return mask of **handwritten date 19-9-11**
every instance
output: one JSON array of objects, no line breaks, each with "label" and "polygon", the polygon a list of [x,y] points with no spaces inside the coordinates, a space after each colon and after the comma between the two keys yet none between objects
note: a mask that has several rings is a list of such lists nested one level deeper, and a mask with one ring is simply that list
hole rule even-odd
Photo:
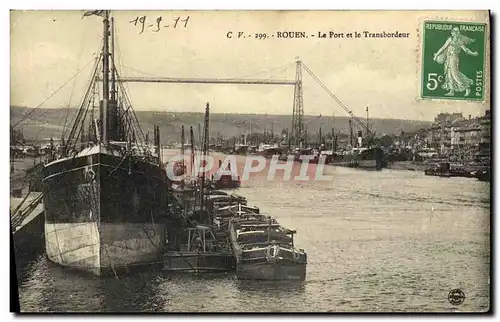
[{"label": "handwritten date 19-9-11", "polygon": [[139,26],[141,30],[140,30],[139,34],[141,34],[145,31],[146,27],[151,28],[153,32],[159,32],[161,28],[187,28],[188,23],[191,16],[184,17],[186,18],[179,17],[173,18],[170,24],[167,19],[162,23],[163,19],[160,15],[154,23],[147,23],[147,16],[140,16],[128,22],[134,24],[134,26]]}]

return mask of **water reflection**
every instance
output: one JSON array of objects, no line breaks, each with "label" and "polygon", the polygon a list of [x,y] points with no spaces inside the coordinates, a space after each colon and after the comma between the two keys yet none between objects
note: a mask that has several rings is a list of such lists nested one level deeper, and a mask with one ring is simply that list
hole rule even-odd
[{"label": "water reflection", "polygon": [[48,261],[45,256],[41,256],[36,263],[24,275],[20,282],[20,296],[21,310],[47,312],[73,312],[93,310],[99,311],[101,308],[99,289],[99,279],[94,278],[88,274],[66,269]]},{"label": "water reflection", "polygon": [[306,285],[306,281],[266,281],[244,280],[235,280],[234,284],[239,293],[244,296],[246,295],[261,294],[264,292],[270,296],[275,296],[279,297],[284,296],[290,297],[289,296],[299,295],[305,291]]},{"label": "water reflection", "polygon": [[237,306],[241,312],[291,312],[304,311],[303,306],[308,298],[306,292],[306,283],[302,281],[263,281],[241,280],[234,280],[233,284],[238,294],[236,301]]},{"label": "water reflection", "polygon": [[102,311],[109,312],[161,312],[166,300],[162,296],[158,296],[159,291],[158,272],[138,272],[128,276],[117,279],[113,277],[105,278],[100,278],[99,288]]}]

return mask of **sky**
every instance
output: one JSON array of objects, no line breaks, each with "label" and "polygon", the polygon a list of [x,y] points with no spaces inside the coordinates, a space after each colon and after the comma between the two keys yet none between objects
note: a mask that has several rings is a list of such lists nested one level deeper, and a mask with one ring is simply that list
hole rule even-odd
[{"label": "sky", "polygon": [[[371,117],[432,121],[437,114],[443,112],[461,112],[465,115],[480,116],[489,106],[489,95],[485,102],[430,100],[420,100],[420,61],[421,41],[419,28],[424,20],[445,19],[485,22],[489,18],[486,11],[295,11],[113,11],[116,23],[116,53],[119,72],[124,76],[142,76],[216,78],[294,79],[297,56],[355,115],[364,118],[368,105]],[[61,86],[67,83],[41,107],[77,107],[82,99],[91,74],[93,58],[99,53],[102,36],[102,21],[99,16],[82,17],[84,11],[11,11],[11,60],[10,85],[11,105],[36,107]],[[127,83],[128,93],[136,110],[203,112],[206,102],[210,102],[212,113],[292,114],[293,98],[293,86],[265,85]],[[303,87],[304,113],[310,115],[349,116],[307,73],[303,71]],[[408,38],[352,39],[345,38],[346,34],[355,31],[410,33]],[[304,31],[308,35],[316,35],[305,39],[277,39],[277,32]],[[334,38],[317,39],[317,33],[344,33],[344,39]],[[275,38],[259,39],[247,37],[258,33],[274,34]],[[145,31],[141,33],[141,23],[134,24],[134,19],[145,16]],[[158,17],[162,26],[158,32],[154,32]],[[238,32],[243,32],[246,38],[237,39]],[[190,16],[185,28],[183,20]],[[232,32],[233,38],[227,38],[228,32]],[[178,16],[177,27],[172,28]]]}]

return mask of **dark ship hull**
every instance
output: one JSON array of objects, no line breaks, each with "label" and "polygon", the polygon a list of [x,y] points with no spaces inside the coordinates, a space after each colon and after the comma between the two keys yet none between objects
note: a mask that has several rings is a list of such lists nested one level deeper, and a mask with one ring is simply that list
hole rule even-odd
[{"label": "dark ship hull", "polygon": [[477,174],[476,176],[479,181],[490,182],[491,178],[490,177],[490,171],[488,170],[484,171],[482,171]]},{"label": "dark ship hull", "polygon": [[97,275],[115,274],[119,271],[131,269],[135,267],[161,263],[166,236],[167,212],[167,202],[166,173],[156,164],[129,156],[123,156],[102,146],[95,146],[80,153],[75,157],[62,159],[46,164],[43,183],[44,192],[46,254],[49,260],[58,264],[91,272]]},{"label": "dark ship hull", "polygon": [[263,248],[246,249],[242,251],[237,264],[236,275],[238,279],[269,280],[293,280],[304,281],[306,277],[307,255],[302,251],[297,251],[288,246],[269,245]]},{"label": "dark ship hull", "polygon": [[243,263],[238,266],[237,269],[236,275],[238,279],[247,280],[272,280],[276,281],[285,280],[289,280],[304,281],[306,277],[306,263],[290,261],[286,259],[273,259],[269,261],[264,259],[258,262],[250,263]]},{"label": "dark ship hull", "polygon": [[381,170],[388,166],[384,156],[383,150],[377,147],[366,149],[360,152],[353,152],[336,158],[330,163],[333,165],[347,167],[357,168],[369,170]]},{"label": "dark ship hull", "polygon": [[219,272],[230,271],[235,267],[233,255],[229,252],[225,253],[186,252],[174,251],[170,251],[165,254],[164,263],[164,271],[197,273],[208,272]]}]

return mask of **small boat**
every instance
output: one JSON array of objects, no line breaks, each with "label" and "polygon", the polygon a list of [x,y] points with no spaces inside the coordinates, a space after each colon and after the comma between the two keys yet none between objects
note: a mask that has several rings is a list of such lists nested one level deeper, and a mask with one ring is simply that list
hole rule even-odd
[{"label": "small boat", "polygon": [[205,194],[214,196],[216,195],[221,196],[226,196],[230,195],[226,192],[221,190],[210,190]]},{"label": "small boat", "polygon": [[233,173],[230,171],[226,171],[216,177],[214,176],[211,181],[211,186],[215,189],[234,189],[240,187],[241,183],[239,176],[235,178],[233,178]]},{"label": "small boat", "polygon": [[229,223],[230,221],[240,217],[249,215],[250,214],[259,214],[260,210],[258,207],[252,206],[244,205],[238,202],[237,204],[233,204],[225,205],[213,208],[212,209],[214,223],[218,228],[219,230],[228,231]]},{"label": "small boat", "polygon": [[206,195],[205,200],[207,208],[210,212],[214,212],[218,209],[223,207],[240,204],[244,205],[248,204],[245,198],[237,195],[221,194],[217,194],[213,195],[209,193]]},{"label": "small boat", "polygon": [[230,163],[227,169],[221,169],[222,164],[222,160],[219,160],[219,168],[217,172],[212,177],[210,181],[210,186],[214,189],[234,189],[240,187],[241,183],[240,178],[236,173],[231,170]]},{"label": "small boat", "polygon": [[277,224],[277,221],[264,214],[243,211],[243,204],[239,205],[238,204],[239,210],[237,214],[232,220],[232,225],[234,229],[239,229],[243,225],[256,225],[265,223],[267,225],[272,225]]},{"label": "small boat", "polygon": [[283,149],[278,146],[279,145],[273,144],[275,145],[265,144],[261,144],[256,152],[260,155],[266,158],[270,158],[274,155],[280,155],[283,153]]},{"label": "small boat", "polygon": [[325,162],[327,164],[331,163],[335,158],[336,157],[336,153],[332,150],[322,150],[320,153],[320,157],[324,157],[325,159],[324,163]]},{"label": "small boat", "polygon": [[261,214],[241,214],[239,218],[235,218],[229,222],[229,233],[236,260],[236,276],[240,279],[271,280],[305,280],[306,274],[307,256],[303,249],[295,249],[293,238],[296,231],[287,229],[279,225],[276,220]]},{"label": "small boat", "polygon": [[484,171],[477,171],[476,173],[476,177],[479,181],[490,182],[491,178],[489,169]]},{"label": "small boat", "polygon": [[257,247],[249,249],[245,249],[237,266],[237,279],[268,280],[297,280],[304,281],[306,277],[307,254],[301,249],[297,250],[292,246],[287,246],[276,244],[272,244],[262,247]]},{"label": "small boat", "polygon": [[267,226],[264,222],[264,224],[252,224],[242,225],[241,229],[237,230],[237,242],[240,244],[261,244],[266,243],[268,239],[275,241],[278,241],[282,243],[291,243],[291,237],[288,236],[283,232],[279,230],[279,224],[271,225]]},{"label": "small boat", "polygon": [[298,162],[302,162],[303,159],[300,157],[305,156],[309,156],[309,163],[313,164],[318,163],[320,155],[320,151],[316,149],[308,148],[306,149],[296,149],[294,156],[294,161]]},{"label": "small boat", "polygon": [[449,172],[441,172],[439,169],[435,168],[428,168],[430,169],[426,169],[424,172],[425,175],[432,176],[447,177],[447,178],[451,177],[451,173]]},{"label": "small boat", "polygon": [[453,177],[461,177],[470,178],[474,177],[474,176],[471,171],[468,170],[463,167],[455,167],[450,169],[450,176]]},{"label": "small boat", "polygon": [[437,166],[426,169],[424,172],[425,175],[435,176],[444,177],[451,177],[450,168],[451,170],[450,164],[447,162],[442,162]]},{"label": "small boat", "polygon": [[228,247],[226,240],[218,240],[212,229],[206,226],[197,225],[196,227],[186,229],[187,235],[186,244],[181,244],[177,250],[170,250],[165,253],[164,258],[164,270],[169,271],[198,273],[209,272],[216,272],[229,271],[234,269],[235,264],[233,255]]},{"label": "small boat", "polygon": [[249,149],[249,145],[243,144],[236,144],[234,150],[235,150],[234,152],[235,154],[246,155],[248,153]]},{"label": "small boat", "polygon": [[235,216],[242,212],[245,213],[253,213],[257,214],[261,213],[259,208],[255,206],[245,205],[237,204],[239,205],[231,205],[222,207],[217,209],[217,213],[216,216],[221,217]]}]

